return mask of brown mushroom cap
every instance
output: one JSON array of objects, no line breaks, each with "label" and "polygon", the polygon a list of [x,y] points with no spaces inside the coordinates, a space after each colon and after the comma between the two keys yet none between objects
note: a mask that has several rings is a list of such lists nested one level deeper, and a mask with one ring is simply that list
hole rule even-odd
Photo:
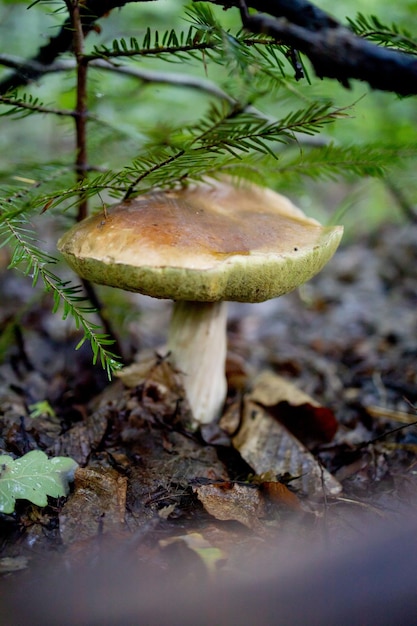
[{"label": "brown mushroom cap", "polygon": [[212,302],[222,300],[261,302],[289,292],[318,273],[335,252],[342,236],[343,228],[339,226],[325,227],[307,217],[286,198],[270,190],[253,185],[234,186],[228,182],[211,180],[177,190],[151,193],[118,204],[77,224],[60,239],[58,247],[71,267],[81,276],[93,282],[113,286],[159,298]]}]

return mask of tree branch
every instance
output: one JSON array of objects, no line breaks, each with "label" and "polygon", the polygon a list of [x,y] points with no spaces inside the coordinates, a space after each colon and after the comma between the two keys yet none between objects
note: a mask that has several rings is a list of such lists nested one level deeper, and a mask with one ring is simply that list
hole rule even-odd
[{"label": "tree branch", "polygon": [[[246,6],[268,14],[277,18],[284,18],[291,23],[313,32],[328,28],[335,28],[340,25],[334,18],[307,0],[247,0]],[[241,4],[240,0],[208,0],[213,3],[222,6],[226,9],[233,7],[240,8]],[[192,0],[195,2],[202,0]]]},{"label": "tree branch", "polygon": [[[188,88],[203,92],[231,103],[235,101],[232,97],[210,80],[193,75],[174,72],[166,72],[144,69],[118,64],[101,59],[96,59],[89,62],[89,67],[112,72],[135,78],[144,83],[154,83],[165,84],[182,88]],[[57,61],[50,65],[44,66],[36,62],[26,61],[20,57],[4,54],[0,54],[0,64],[12,68],[20,68],[35,69],[43,74],[70,71],[76,69],[76,62],[69,60]],[[74,116],[78,114],[74,111],[55,109],[39,106],[35,107],[29,105],[25,107],[44,112],[51,112],[61,115]],[[17,102],[15,98],[0,96],[0,102],[12,105]],[[88,119],[96,119],[90,115]]]},{"label": "tree branch", "polygon": [[76,117],[77,113],[73,110],[52,108],[53,107],[48,107],[28,101],[27,102],[20,100],[16,98],[4,96],[0,95],[0,103],[12,107],[11,114],[17,113],[21,110],[35,111],[39,113],[51,113],[59,116],[68,117]]},{"label": "tree branch", "polygon": [[[77,114],[75,118],[76,136],[76,145],[77,145],[75,166],[78,182],[82,183],[86,176],[86,171],[88,166],[87,155],[87,74],[88,66],[84,59],[84,34],[82,26],[80,4],[79,0],[74,0],[72,3],[68,0],[68,7],[73,29],[73,47],[76,60],[77,83],[76,96],[76,109]],[[88,209],[86,195],[80,194],[78,206],[78,222],[87,216]]]},{"label": "tree branch", "polygon": [[[307,0],[249,0],[245,3],[241,0],[208,0],[214,4],[229,8],[235,7],[240,9],[244,26],[254,33],[266,33],[283,43],[305,54],[310,60],[317,75],[321,78],[325,77],[339,80],[345,87],[349,87],[349,80],[360,80],[368,83],[372,88],[395,92],[402,95],[417,95],[417,56],[381,47],[357,36],[326,13]],[[63,24],[59,33],[40,49],[37,55],[7,78],[0,82],[0,94],[35,80],[45,72],[39,68],[53,64],[60,54],[71,49],[72,43],[71,23],[69,17]],[[92,30],[96,21],[111,10],[133,2],[156,1],[154,0],[85,0],[80,7],[80,15],[84,36]],[[245,6],[259,11],[254,14],[249,14]]]},{"label": "tree branch", "polygon": [[[417,56],[377,46],[359,37],[305,0],[275,0],[271,2],[264,0],[225,0],[214,0],[215,4],[220,4],[226,8],[239,5],[243,25],[252,32],[267,34],[305,54],[310,60],[317,75],[321,78],[334,78],[348,88],[350,78],[366,82],[373,88],[405,95],[417,95]],[[258,9],[264,7],[267,13],[249,14],[247,6]]]},{"label": "tree branch", "polygon": [[[31,59],[31,63],[24,66],[11,75],[0,82],[0,94],[4,94],[21,86],[26,85],[42,76],[43,72],[36,68],[37,62],[41,66],[47,66],[51,64],[63,53],[72,49],[73,39],[73,33],[71,15],[64,22],[58,34],[50,39],[46,45],[41,47],[37,55]],[[96,21],[115,8],[119,8],[132,2],[146,2],[155,0],[85,0],[80,6],[80,19],[84,36],[86,36],[93,30]]]},{"label": "tree branch", "polygon": [[[163,72],[155,70],[142,69],[107,61],[103,59],[95,59],[89,62],[89,67],[112,72],[135,78],[143,83],[158,84],[164,84],[183,89],[188,88],[202,92],[233,105],[238,104],[237,100],[210,80],[192,75],[173,72]],[[38,63],[34,64],[36,70],[44,74],[76,70],[76,62],[72,60],[62,60],[45,67]],[[294,132],[294,137],[298,143],[316,146],[328,145],[331,140],[322,133],[318,136],[308,135]],[[21,67],[25,64],[30,66],[33,62],[10,55],[0,54],[0,64],[12,68]],[[76,111],[53,109],[39,106],[33,107],[22,105],[22,108],[34,109],[40,112],[53,113],[60,115],[77,116]],[[272,123],[276,123],[276,118],[267,115],[251,105],[247,105],[244,109],[247,113],[253,114]],[[20,101],[0,95],[0,102],[12,105]],[[87,119],[97,122],[101,121],[92,114],[88,114]],[[90,167],[89,169],[101,171],[98,168]]]}]

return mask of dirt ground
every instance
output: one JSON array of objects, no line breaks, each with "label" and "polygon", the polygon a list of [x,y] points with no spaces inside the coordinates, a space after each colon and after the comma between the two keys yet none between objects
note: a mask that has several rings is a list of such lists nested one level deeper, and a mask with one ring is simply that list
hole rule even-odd
[{"label": "dirt ground", "polygon": [[[400,519],[416,501],[417,489],[417,314],[417,224],[386,225],[371,235],[343,245],[323,272],[300,290],[277,300],[258,305],[230,304],[229,322],[228,399],[221,425],[196,434],[187,430],[187,405],[182,395],[181,379],[164,358],[163,345],[171,305],[138,296],[118,294],[112,310],[121,327],[120,337],[128,362],[135,353],[149,356],[148,368],[134,387],[125,387],[120,379],[109,384],[104,373],[92,364],[88,345],[74,353],[78,335],[71,325],[52,313],[50,297],[31,290],[30,280],[15,272],[1,272],[0,450],[17,457],[38,448],[50,455],[72,456],[79,465],[69,498],[52,499],[44,509],[18,499],[14,514],[0,514],[0,566],[6,577],[25,573],[38,563],[63,562],[70,566],[96,554],[99,540],[111,545],[132,546],[141,561],[163,569],[191,556],[196,570],[238,567],[240,553],[264,549],[277,535],[313,538],[324,533],[333,544],[361,534],[363,528],[385,518]],[[46,400],[53,411],[30,417],[32,405]],[[259,425],[243,438],[242,422],[250,415]]]}]

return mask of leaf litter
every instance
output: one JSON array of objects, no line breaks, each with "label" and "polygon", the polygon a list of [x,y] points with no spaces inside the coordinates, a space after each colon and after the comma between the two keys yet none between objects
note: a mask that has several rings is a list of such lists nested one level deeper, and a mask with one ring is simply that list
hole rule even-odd
[{"label": "leaf litter", "polygon": [[[19,501],[13,519],[3,515],[0,523],[6,531],[1,557],[39,560],[59,550],[62,562],[81,562],[97,552],[99,537],[106,537],[106,544],[127,545],[133,541],[135,555],[148,563],[166,563],[173,542],[185,543],[199,560],[202,554],[182,538],[197,534],[204,546],[218,555],[218,567],[234,567],[242,550],[247,553],[275,541],[277,534],[314,538],[324,528],[336,542],[347,534],[360,533],[360,528],[378,516],[400,516],[416,497],[414,449],[417,429],[412,425],[388,435],[396,427],[395,414],[415,416],[416,388],[417,333],[415,314],[417,280],[411,269],[417,261],[417,248],[410,243],[403,246],[405,261],[398,252],[399,241],[409,241],[411,228],[385,227],[379,234],[342,249],[328,267],[302,291],[263,305],[233,305],[229,333],[230,354],[228,361],[229,398],[220,425],[200,434],[188,431],[189,409],[178,372],[172,369],[156,342],[151,352],[139,351],[140,360],[121,371],[118,380],[107,386],[104,376],[92,367],[86,347],[74,354],[75,331],[56,333],[47,298],[40,299],[38,310],[22,313],[21,342],[9,346],[0,369],[1,450],[17,459],[28,452],[41,450],[50,455],[71,457],[80,464],[72,490],[65,502],[52,493],[39,517],[25,500]],[[133,307],[140,301],[149,346],[165,315],[163,303],[159,312],[145,300],[131,298]],[[4,274],[2,285],[7,313],[24,305],[7,297],[11,282],[23,279]],[[47,401],[52,413],[31,419],[29,406]],[[18,527],[25,529],[18,545],[15,540]],[[38,533],[40,523],[51,532]]]}]

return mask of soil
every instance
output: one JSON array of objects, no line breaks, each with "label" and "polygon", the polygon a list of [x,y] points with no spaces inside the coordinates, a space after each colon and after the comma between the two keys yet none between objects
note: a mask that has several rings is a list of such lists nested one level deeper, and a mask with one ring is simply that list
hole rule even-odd
[{"label": "soil", "polygon": [[[221,426],[197,432],[188,430],[189,412],[183,395],[180,374],[172,370],[161,347],[169,316],[170,304],[132,295],[118,295],[119,318],[124,320],[120,341],[128,362],[135,352],[148,363],[136,385],[126,387],[120,379],[109,383],[104,372],[92,365],[89,346],[73,351],[80,337],[72,326],[51,313],[50,295],[31,289],[28,278],[4,269],[1,274],[0,450],[17,458],[37,448],[52,456],[71,456],[79,465],[68,498],[52,499],[43,509],[20,499],[13,514],[0,514],[1,568],[6,576],[23,575],[38,563],[81,564],[104,545],[133,546],[138,558],[152,567],[168,568],[192,551],[196,569],[235,567],[242,549],[251,554],[278,534],[316,537],[324,531],[335,544],[362,532],[362,528],[380,518],[400,519],[416,501],[417,483],[417,312],[417,225],[385,225],[373,234],[343,245],[324,271],[300,290],[279,299],[256,305],[231,304],[229,321],[228,400]],[[278,460],[253,459],[237,443],[236,433],[248,402],[255,403],[263,424],[287,437],[304,475],[313,472],[306,483]],[[283,400],[259,401],[259,373],[265,371],[295,385]],[[52,410],[34,418],[29,416],[34,404],[47,400]],[[301,402],[293,401],[294,388],[308,394]]]}]

